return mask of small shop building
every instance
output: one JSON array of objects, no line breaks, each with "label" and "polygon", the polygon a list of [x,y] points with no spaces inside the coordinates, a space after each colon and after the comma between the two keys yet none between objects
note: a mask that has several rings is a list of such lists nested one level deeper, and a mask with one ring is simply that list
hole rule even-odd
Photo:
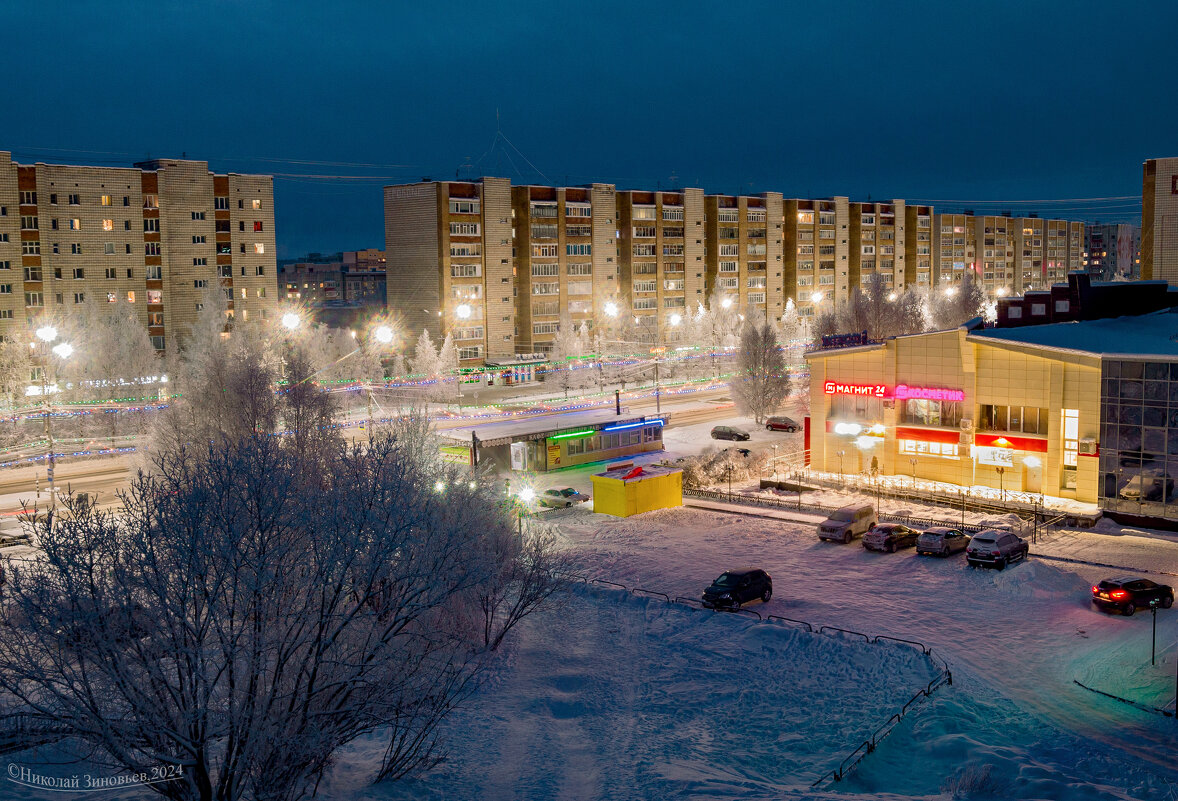
[{"label": "small shop building", "polygon": [[542,415],[482,423],[471,426],[438,431],[443,441],[443,453],[451,460],[480,464],[492,463],[502,470],[542,472],[594,462],[621,458],[663,449],[662,432],[666,417],[636,415],[602,409],[570,413]]}]

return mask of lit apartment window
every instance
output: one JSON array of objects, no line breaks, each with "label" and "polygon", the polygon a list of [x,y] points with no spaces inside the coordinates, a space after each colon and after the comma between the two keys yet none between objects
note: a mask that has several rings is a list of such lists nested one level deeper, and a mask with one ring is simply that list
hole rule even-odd
[{"label": "lit apartment window", "polygon": [[113,206],[113,200],[111,195],[100,195],[100,206]]},{"label": "lit apartment window", "polygon": [[[147,290],[147,304],[162,304],[162,290]],[[152,313],[153,320],[158,317],[159,322],[152,323],[158,325],[162,325],[162,313]]]},{"label": "lit apartment window", "polygon": [[256,292],[256,298],[266,298],[266,287],[259,287]]},{"label": "lit apartment window", "polygon": [[81,230],[80,218],[71,218],[69,221],[69,230]]},{"label": "lit apartment window", "polygon": [[135,291],[127,291],[127,303],[135,303]]},{"label": "lit apartment window", "polygon": [[260,255],[265,253],[265,247],[264,243],[254,243],[254,253]]},{"label": "lit apartment window", "polygon": [[117,303],[117,294],[113,292],[106,293],[106,298],[108,303]]},{"label": "lit apartment window", "polygon": [[154,194],[144,194],[143,199],[143,208],[154,209],[158,208],[158,195]]},{"label": "lit apartment window", "polygon": [[261,206],[261,201],[258,199],[253,199],[251,202],[252,210],[260,210]]}]

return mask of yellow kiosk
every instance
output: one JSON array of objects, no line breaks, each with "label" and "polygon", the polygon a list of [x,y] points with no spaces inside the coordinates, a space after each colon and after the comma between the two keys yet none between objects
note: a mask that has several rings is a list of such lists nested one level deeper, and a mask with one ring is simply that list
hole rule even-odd
[{"label": "yellow kiosk", "polygon": [[682,471],[677,468],[654,466],[635,466],[630,462],[592,476],[594,511],[615,516],[626,517],[658,509],[682,506]]}]

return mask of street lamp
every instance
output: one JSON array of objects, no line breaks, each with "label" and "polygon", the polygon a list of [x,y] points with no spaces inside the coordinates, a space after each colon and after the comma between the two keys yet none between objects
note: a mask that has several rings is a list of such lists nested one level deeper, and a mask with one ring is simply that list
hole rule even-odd
[{"label": "street lamp", "polygon": [[915,495],[916,487],[916,469],[918,461],[916,457],[909,459],[910,464],[911,468],[911,472],[913,483],[913,492]]},{"label": "street lamp", "polygon": [[[382,324],[370,330],[367,337],[358,338],[358,348],[361,352],[366,353],[369,340],[375,341],[378,346],[386,346],[392,343],[394,336],[393,330],[390,326]],[[370,439],[372,435],[372,409],[373,401],[371,379],[366,381],[366,391],[367,431]],[[384,375],[382,366],[381,377],[383,382]]]},{"label": "street lamp", "polygon": [[534,490],[530,487],[524,487],[519,492],[517,496],[523,505],[517,506],[517,533],[522,543],[522,519],[526,505],[530,505],[534,501],[536,494]]},{"label": "street lamp", "polygon": [[296,312],[287,312],[281,316],[281,323],[287,330],[294,331],[301,325],[301,318]]},{"label": "street lamp", "polygon": [[55,507],[56,498],[55,487],[55,460],[54,443],[51,424],[51,411],[48,401],[49,391],[47,381],[49,362],[47,350],[62,360],[69,358],[75,350],[71,344],[62,342],[49,349],[49,345],[57,338],[58,332],[55,327],[47,325],[39,328],[35,331],[36,336],[41,342],[41,368],[40,372],[45,436],[48,444],[47,467],[47,474],[50,496],[50,522],[52,526],[52,512]]},{"label": "street lamp", "polygon": [[456,316],[460,319],[466,320],[470,318],[473,312],[472,307],[468,304],[463,303],[458,306],[455,311]]},{"label": "street lamp", "polygon": [[843,482],[843,458],[845,454],[845,451],[840,449],[837,453],[839,460],[839,466],[840,484],[844,483]]},{"label": "street lamp", "polygon": [[820,291],[816,291],[812,293],[810,298],[813,303],[818,304],[822,302],[824,298],[824,293]]},{"label": "street lamp", "polygon": [[995,468],[999,477],[1000,483],[1000,493],[1001,499],[1003,503],[1005,502],[1004,481],[1004,476],[1005,468],[1002,466],[998,466]]},{"label": "street lamp", "polygon": [[604,306],[604,311],[606,315],[612,318],[618,317],[619,313],[619,308],[616,303],[611,301],[606,303]]}]

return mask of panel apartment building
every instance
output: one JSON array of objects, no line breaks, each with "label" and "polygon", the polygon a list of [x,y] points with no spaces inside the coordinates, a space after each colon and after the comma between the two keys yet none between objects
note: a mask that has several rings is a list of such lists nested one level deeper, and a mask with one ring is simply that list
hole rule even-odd
[{"label": "panel apartment building", "polygon": [[1083,224],[1061,220],[937,213],[933,207],[898,200],[852,203],[846,196],[820,199],[785,198],[774,192],[752,195],[705,194],[702,189],[617,191],[610,183],[575,187],[513,186],[505,179],[486,178],[476,181],[434,181],[385,188],[385,208],[389,282],[388,303],[411,331],[429,330],[435,339],[451,333],[465,364],[550,350],[562,323],[604,330],[607,338],[657,345],[675,342],[682,329],[674,324],[716,295],[728,298],[742,311],[755,309],[778,321],[792,300],[801,318],[812,317],[826,305],[844,302],[877,273],[896,291],[953,286],[972,270],[993,297],[1046,288],[1082,266]]},{"label": "panel apartment building", "polygon": [[1142,222],[1141,235],[1141,278],[1147,280],[1154,279],[1165,280],[1173,286],[1178,286],[1178,157],[1151,159],[1143,164]]},{"label": "panel apartment building", "polygon": [[125,168],[14,163],[9,152],[0,152],[0,335],[27,339],[29,328],[66,316],[87,302],[129,304],[149,332],[158,351],[184,335],[196,318],[207,287],[220,287],[226,294],[231,315],[241,319],[265,319],[278,302],[272,178],[268,176],[211,173],[205,161],[158,159]]}]

